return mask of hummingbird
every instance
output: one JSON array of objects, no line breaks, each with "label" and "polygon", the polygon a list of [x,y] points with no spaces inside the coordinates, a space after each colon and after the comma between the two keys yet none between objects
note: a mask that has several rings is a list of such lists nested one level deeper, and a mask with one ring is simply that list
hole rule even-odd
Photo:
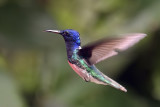
[{"label": "hummingbird", "polygon": [[147,35],[143,33],[134,33],[128,34],[124,34],[121,36],[123,37],[106,39],[99,40],[89,44],[82,47],[81,46],[80,33],[75,30],[69,29],[65,29],[67,30],[45,30],[45,32],[49,32],[59,34],[64,38],[66,47],[67,53],[68,62],[71,67],[81,78],[87,82],[93,82],[97,84],[108,85],[109,85],[113,87],[122,91],[127,92],[127,90],[121,85],[98,70],[95,65],[97,63],[112,56],[116,55],[120,52],[125,50],[132,46],[140,40],[144,38]]}]

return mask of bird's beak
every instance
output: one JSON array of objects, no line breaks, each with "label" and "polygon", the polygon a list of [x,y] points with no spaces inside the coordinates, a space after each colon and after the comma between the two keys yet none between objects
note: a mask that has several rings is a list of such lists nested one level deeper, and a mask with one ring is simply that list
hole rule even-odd
[{"label": "bird's beak", "polygon": [[59,30],[45,30],[45,32],[49,32],[59,34],[62,32]]}]

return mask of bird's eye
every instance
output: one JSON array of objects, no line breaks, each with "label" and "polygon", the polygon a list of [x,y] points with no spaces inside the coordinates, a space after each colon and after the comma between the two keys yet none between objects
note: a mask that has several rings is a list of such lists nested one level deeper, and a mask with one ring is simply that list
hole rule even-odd
[{"label": "bird's eye", "polygon": [[64,32],[65,37],[66,36],[69,36],[69,32],[65,31],[67,32]]}]

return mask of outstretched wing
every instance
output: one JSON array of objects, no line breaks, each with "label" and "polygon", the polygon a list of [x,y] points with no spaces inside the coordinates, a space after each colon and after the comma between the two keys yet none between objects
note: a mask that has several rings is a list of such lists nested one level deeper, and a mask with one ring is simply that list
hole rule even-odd
[{"label": "outstretched wing", "polygon": [[118,51],[123,51],[127,49],[132,46],[140,40],[146,36],[146,34],[140,33],[135,33],[131,34],[126,34],[121,36],[123,37],[119,38],[109,39],[105,39],[95,42],[95,43],[84,46],[81,50],[80,48],[79,55],[85,58],[88,63],[92,65],[93,64],[95,64],[105,59],[118,54]]}]

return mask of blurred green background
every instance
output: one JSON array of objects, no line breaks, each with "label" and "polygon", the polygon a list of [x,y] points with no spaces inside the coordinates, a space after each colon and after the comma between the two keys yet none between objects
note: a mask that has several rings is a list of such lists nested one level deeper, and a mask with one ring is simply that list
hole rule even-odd
[{"label": "blurred green background", "polygon": [[[160,107],[160,29],[160,0],[0,0],[0,107]],[[108,86],[99,85],[92,83],[86,83],[70,68],[67,62],[66,51],[64,41],[61,36],[44,32],[42,31],[47,29],[74,29],[80,32],[81,35],[82,45],[101,38],[113,35],[135,32],[142,32],[148,34],[148,36],[135,46],[115,57],[111,58],[96,65],[100,70],[127,88],[129,92],[125,93]]]}]

